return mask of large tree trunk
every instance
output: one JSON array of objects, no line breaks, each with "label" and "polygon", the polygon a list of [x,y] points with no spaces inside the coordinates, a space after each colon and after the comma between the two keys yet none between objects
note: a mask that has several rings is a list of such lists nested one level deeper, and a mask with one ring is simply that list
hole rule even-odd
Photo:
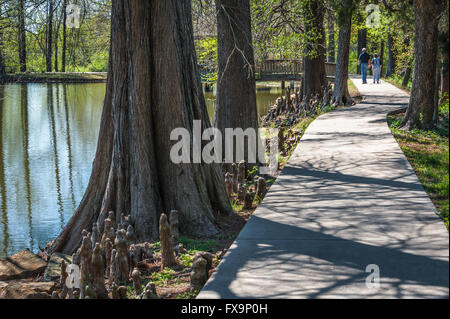
[{"label": "large tree trunk", "polygon": [[82,229],[89,229],[96,220],[100,224],[109,210],[116,211],[116,220],[120,220],[120,215],[129,215],[139,241],[157,239],[159,215],[163,212],[174,209],[180,212],[180,228],[183,233],[210,235],[218,233],[215,223],[217,214],[231,211],[219,164],[174,164],[170,158],[171,143],[170,134],[174,128],[186,128],[193,135],[193,120],[201,120],[203,129],[210,126],[198,72],[194,46],[190,2],[186,0],[162,0],[146,1],[112,0],[111,44],[107,88],[96,154],[90,180],[85,194],[76,212],[51,247],[50,251],[73,252],[80,243]]},{"label": "large tree trunk", "polygon": [[47,36],[46,57],[46,71],[51,73],[52,69],[52,49],[53,43],[52,41],[53,37],[53,10],[54,12],[53,5],[54,5],[53,0],[48,0],[48,6],[47,27]]},{"label": "large tree trunk", "polygon": [[418,128],[427,129],[433,127],[434,99],[436,87],[436,76],[438,25],[440,16],[443,10],[443,2],[436,0],[414,0],[415,24],[415,38],[414,55],[415,59],[413,77],[413,81],[410,99],[407,111],[401,125],[409,129]]},{"label": "large tree trunk", "polygon": [[388,33],[388,44],[387,42],[388,50],[388,63],[387,65],[385,77],[389,77],[393,75],[395,71],[395,57],[393,49],[393,38],[390,30]]},{"label": "large tree trunk", "polygon": [[[256,95],[254,67],[254,56],[252,42],[250,7],[249,0],[220,0],[216,1],[217,11],[218,55],[218,67],[217,96],[214,123],[215,127],[219,129],[224,137],[226,128],[241,128],[244,130],[251,128],[258,132],[258,116],[256,102]],[[248,146],[246,143],[245,150],[245,158],[248,159]]]},{"label": "large tree trunk", "polygon": [[328,50],[327,61],[331,63],[335,63],[335,18],[334,13],[330,10],[327,11],[328,32]]},{"label": "large tree trunk", "polygon": [[325,8],[322,0],[307,0],[303,2],[305,19],[305,32],[307,35],[311,35],[307,41],[305,53],[303,71],[304,71],[302,87],[303,89],[303,97],[307,100],[318,93],[320,97],[323,93],[323,88],[327,83],[325,68],[325,59],[326,51],[325,46],[324,17],[324,12]]},{"label": "large tree trunk", "polygon": [[333,96],[332,101],[333,105],[351,105],[353,102],[348,90],[348,74],[349,56],[352,20],[352,16],[354,8],[354,4],[352,0],[342,0],[341,6],[338,10],[339,33],[338,44],[338,52]]},{"label": "large tree trunk", "polygon": [[[367,29],[365,28],[363,28],[358,30],[357,45],[357,56],[361,55],[362,49],[367,47]],[[357,74],[361,74],[361,68],[358,64],[357,67]]]},{"label": "large tree trunk", "polygon": [[62,42],[62,61],[61,72],[66,72],[66,60],[67,40],[67,26],[66,28],[67,20],[67,0],[63,0],[63,9],[62,7],[63,13],[63,33],[62,38],[63,36]]},{"label": "large tree trunk", "polygon": [[22,72],[26,72],[27,67],[26,62],[26,47],[25,14],[25,9],[24,4],[25,0],[19,0],[18,5],[18,35],[19,53],[19,57],[20,71]]}]

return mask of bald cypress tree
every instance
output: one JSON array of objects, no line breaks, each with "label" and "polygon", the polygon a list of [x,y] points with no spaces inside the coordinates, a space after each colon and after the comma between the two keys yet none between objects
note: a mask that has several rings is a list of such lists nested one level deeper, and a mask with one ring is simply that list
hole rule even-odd
[{"label": "bald cypress tree", "polygon": [[435,103],[435,95],[438,85],[436,80],[436,76],[438,47],[438,28],[439,20],[445,8],[445,2],[438,0],[414,0],[415,26],[414,63],[413,81],[409,104],[401,126],[409,129],[420,128],[427,129],[434,126],[433,118]]},{"label": "bald cypress tree", "polygon": [[193,120],[200,120],[204,129],[210,126],[198,72],[194,46],[190,0],[158,0],[148,1],[112,0],[111,41],[107,88],[97,147],[90,180],[84,196],[76,212],[51,247],[49,251],[73,252],[80,243],[82,229],[90,229],[92,224],[111,210],[118,214],[129,215],[138,240],[156,240],[158,236],[158,222],[161,213],[172,209],[179,210],[181,232],[209,235],[219,233],[215,222],[219,214],[226,214],[230,209],[220,167],[216,164],[174,164],[170,158],[171,143],[170,134],[174,128],[185,128],[193,135]]},{"label": "bald cypress tree", "polygon": [[342,0],[338,2],[337,11],[337,18],[339,27],[338,46],[338,54],[337,58],[334,91],[332,101],[333,105],[347,105],[353,102],[348,90],[348,74],[349,56],[351,32],[352,18],[356,3],[356,0]]}]

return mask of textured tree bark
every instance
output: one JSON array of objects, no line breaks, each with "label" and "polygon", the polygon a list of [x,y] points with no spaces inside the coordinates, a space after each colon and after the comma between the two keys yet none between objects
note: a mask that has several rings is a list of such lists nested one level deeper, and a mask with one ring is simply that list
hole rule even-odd
[{"label": "textured tree bark", "polygon": [[331,63],[335,62],[335,33],[335,18],[334,13],[330,10],[327,11],[328,32],[328,52],[327,61]]},{"label": "textured tree bark", "polygon": [[19,0],[18,3],[18,37],[19,57],[20,71],[22,72],[26,72],[27,68],[26,59],[26,44],[25,15],[24,0]]},{"label": "textured tree bark", "polygon": [[47,36],[46,57],[46,71],[51,73],[52,69],[52,51],[53,41],[52,43],[53,37],[53,11],[54,11],[53,7],[54,5],[53,0],[48,0],[48,6],[47,27]]},{"label": "textured tree bark", "polygon": [[[258,116],[256,102],[256,95],[254,65],[254,56],[252,44],[252,38],[249,0],[219,0],[216,2],[217,10],[218,58],[218,73],[216,106],[214,118],[214,125],[222,132],[223,137],[225,133],[225,128],[241,128],[244,130],[251,128],[258,130]],[[247,160],[247,151],[245,157]]]},{"label": "textured tree bark", "polygon": [[218,233],[215,221],[218,213],[227,213],[231,210],[227,197],[220,166],[216,164],[174,164],[170,159],[170,134],[173,129],[181,127],[187,129],[192,136],[194,119],[202,121],[203,128],[210,126],[198,72],[194,46],[190,2],[186,0],[162,0],[148,1],[112,0],[111,44],[107,88],[96,154],[89,184],[79,207],[62,232],[50,247],[50,251],[73,252],[80,243],[81,229],[89,229],[96,220],[110,210],[115,210],[116,216],[129,215],[138,241],[158,239],[158,219],[162,212],[174,209],[179,211],[180,232],[210,235]]},{"label": "textured tree bark", "polygon": [[419,128],[426,129],[433,127],[434,99],[436,87],[437,49],[438,25],[440,16],[443,10],[443,2],[436,0],[414,0],[415,23],[414,68],[412,89],[408,108],[402,123],[402,127],[409,129]]},{"label": "textured tree bark", "polygon": [[[361,55],[362,49],[367,47],[367,29],[363,28],[358,30],[357,45],[357,56]],[[361,67],[359,66],[357,66],[357,74],[361,74]]]},{"label": "textured tree bark", "polygon": [[305,34],[314,34],[314,36],[309,39],[306,45],[306,50],[303,65],[304,63],[304,73],[302,87],[303,85],[303,98],[307,100],[318,93],[321,97],[323,93],[323,88],[327,83],[325,68],[325,58],[326,52],[325,45],[324,18],[325,7],[322,0],[308,0],[303,2],[305,19]]},{"label": "textured tree bark", "polygon": [[338,53],[336,67],[336,71],[334,91],[332,101],[332,105],[348,105],[354,103],[348,91],[348,72],[349,56],[350,44],[351,30],[352,16],[354,8],[354,4],[352,0],[342,0],[341,6],[338,10],[339,36],[338,41]]}]

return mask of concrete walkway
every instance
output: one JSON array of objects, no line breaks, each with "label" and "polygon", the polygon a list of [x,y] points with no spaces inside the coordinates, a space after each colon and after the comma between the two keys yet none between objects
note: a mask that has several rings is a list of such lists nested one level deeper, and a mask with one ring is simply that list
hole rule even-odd
[{"label": "concrete walkway", "polygon": [[[362,85],[360,78],[352,78],[364,98],[362,104],[322,115],[310,125],[295,152],[272,188],[230,248],[217,269],[197,298],[449,298],[449,235],[443,223],[436,214],[435,209],[401,150],[391,134],[386,122],[387,112],[408,104],[408,96],[388,83]],[[380,272],[380,287],[366,286],[366,266],[376,264]]]}]

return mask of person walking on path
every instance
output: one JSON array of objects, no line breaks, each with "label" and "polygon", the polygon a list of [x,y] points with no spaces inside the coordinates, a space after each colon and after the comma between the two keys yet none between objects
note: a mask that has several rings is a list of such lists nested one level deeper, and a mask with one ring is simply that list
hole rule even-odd
[{"label": "person walking on path", "polygon": [[373,77],[373,83],[375,83],[375,81],[378,85],[380,82],[381,67],[381,63],[380,59],[376,53],[375,52],[374,57],[371,61]]},{"label": "person walking on path", "polygon": [[358,66],[362,67],[361,68],[362,80],[363,84],[367,84],[367,71],[369,67],[370,55],[366,52],[366,48],[363,48],[361,53],[358,58]]}]

